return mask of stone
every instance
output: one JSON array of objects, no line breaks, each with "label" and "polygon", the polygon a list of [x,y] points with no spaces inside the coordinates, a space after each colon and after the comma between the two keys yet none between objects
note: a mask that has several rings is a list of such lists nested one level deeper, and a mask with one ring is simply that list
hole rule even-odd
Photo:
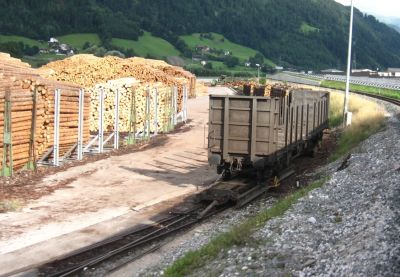
[{"label": "stone", "polygon": [[317,220],[316,221],[315,217],[310,217],[310,219],[309,217],[307,221],[310,223],[315,224],[316,224]]}]

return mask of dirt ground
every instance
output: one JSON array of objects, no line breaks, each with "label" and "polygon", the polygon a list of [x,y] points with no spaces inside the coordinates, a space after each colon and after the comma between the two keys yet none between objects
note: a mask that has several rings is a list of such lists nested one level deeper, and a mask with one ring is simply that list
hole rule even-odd
[{"label": "dirt ground", "polygon": [[[22,248],[26,247],[82,229],[95,224],[144,210],[159,203],[192,193],[202,186],[208,185],[217,178],[216,171],[208,166],[207,161],[206,139],[205,138],[208,119],[208,96],[202,96],[195,99],[189,100],[189,114],[190,122],[178,131],[164,136],[153,142],[153,145],[130,151],[121,155],[106,155],[103,159],[74,166],[69,165],[60,169],[50,169],[51,174],[46,175],[46,171],[41,170],[38,174],[28,173],[20,174],[17,182],[9,179],[2,183],[2,196],[11,199],[19,199],[24,206],[19,211],[0,213],[0,261],[3,254],[7,254],[9,259],[13,251],[18,259]],[[218,88],[212,88],[210,93],[231,93],[230,89]],[[8,265],[0,262],[0,266],[4,268]],[[16,186],[11,186],[13,181]]]}]

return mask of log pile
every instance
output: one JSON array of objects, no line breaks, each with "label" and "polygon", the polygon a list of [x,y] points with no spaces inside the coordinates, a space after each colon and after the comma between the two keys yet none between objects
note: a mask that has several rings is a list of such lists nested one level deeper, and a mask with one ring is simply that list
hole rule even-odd
[{"label": "log pile", "polygon": [[180,67],[174,66],[172,66],[167,63],[163,61],[135,57],[129,59],[130,62],[141,65],[149,65],[160,70],[169,75],[174,77],[187,79],[188,87],[189,98],[195,98],[196,96],[196,76],[188,71],[187,71]]},{"label": "log pile", "polygon": [[[167,130],[170,122],[172,105],[172,89],[160,83],[154,84],[150,87],[142,84],[134,78],[121,78],[123,79],[113,80],[106,83],[96,85],[93,90],[90,90],[91,98],[91,106],[90,129],[93,132],[98,130],[98,125],[100,104],[99,100],[101,90],[104,94],[104,130],[110,132],[114,130],[115,116],[115,97],[118,90],[119,93],[119,132],[136,132],[145,130],[146,120],[150,123],[150,132],[155,132],[155,122],[157,122],[157,131]],[[149,109],[146,112],[146,99],[148,102]],[[157,113],[155,109],[157,100]]]},{"label": "log pile", "polygon": [[[94,93],[92,97],[91,124],[90,131],[97,131],[96,123],[98,116],[97,106],[98,104],[98,98],[95,87],[100,87],[109,81],[127,78],[133,78],[139,81],[143,84],[151,86],[168,87],[176,86],[178,90],[178,101],[177,99],[178,112],[182,111],[183,107],[183,88],[191,83],[193,84],[188,90],[188,94],[192,90],[192,95],[195,95],[195,86],[196,78],[191,74],[177,67],[173,67],[162,61],[139,58],[122,59],[117,57],[110,56],[103,58],[96,57],[92,55],[77,55],[60,61],[56,61],[44,66],[40,70],[42,75],[53,80],[66,81],[78,84],[84,87],[90,94]],[[139,111],[138,117],[144,117]],[[110,85],[106,85],[106,89],[110,89]]]},{"label": "log pile", "polygon": [[[0,141],[0,155],[3,156],[4,142],[5,106],[6,96],[11,102],[11,117],[12,151],[13,167],[17,169],[22,167],[28,163],[30,149],[34,150],[32,158],[38,158],[51,147],[53,146],[54,128],[54,92],[56,88],[61,89],[60,134],[60,153],[63,154],[72,145],[77,142],[79,86],[75,85],[47,80],[41,77],[35,69],[17,59],[12,58],[7,54],[0,53],[0,128],[1,132]],[[86,96],[85,101],[85,110],[84,117],[87,123],[84,129],[84,137],[87,141],[90,135],[88,126],[90,98]],[[32,121],[35,120],[34,143],[30,143],[31,139]],[[36,90],[36,116],[34,119],[34,96]]]},{"label": "log pile", "polygon": [[102,58],[96,57],[92,55],[83,54],[73,56],[64,60],[51,62],[40,69],[43,76],[54,80],[71,82],[82,86],[88,89],[93,88],[96,84],[105,83],[110,80],[114,80],[128,77],[136,79],[147,84],[161,83],[167,86],[177,86],[179,90],[179,94],[182,99],[183,92],[183,86],[187,85],[190,96],[195,97],[195,87],[196,79],[194,75],[180,68],[171,66],[162,61],[151,60],[140,58],[135,58],[125,59],[109,56]]}]

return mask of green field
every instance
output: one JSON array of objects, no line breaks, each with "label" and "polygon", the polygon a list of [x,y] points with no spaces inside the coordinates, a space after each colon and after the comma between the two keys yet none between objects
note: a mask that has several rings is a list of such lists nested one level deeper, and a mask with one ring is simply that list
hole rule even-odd
[{"label": "green field", "polygon": [[305,22],[302,22],[302,23],[300,27],[300,31],[305,34],[307,34],[319,31],[319,29],[310,25]]},{"label": "green field", "polygon": [[[360,85],[350,84],[350,91],[358,92],[371,93],[369,94],[379,95],[392,98],[395,99],[400,100],[400,91],[398,90],[394,90],[382,88]],[[341,90],[345,90],[346,86],[346,82],[330,81],[324,81],[321,83],[321,87],[323,87]]]},{"label": "green field", "polygon": [[33,39],[25,38],[27,37],[8,35],[0,35],[0,43],[9,42],[22,42],[26,45],[31,46],[29,47],[36,46],[40,48],[46,48],[47,46],[47,42],[41,42]]},{"label": "green field", "polygon": [[63,36],[57,37],[57,38],[61,44],[62,43],[67,44],[76,49],[81,50],[86,42],[88,42],[93,45],[100,45],[101,43],[99,36],[96,34],[89,33],[83,34],[84,33],[79,33],[77,34],[71,34]]},{"label": "green field", "polygon": [[[243,66],[236,66],[232,68],[227,67],[223,62],[215,61],[210,61],[208,62],[212,64],[212,70],[221,71],[240,72],[252,72],[256,74],[257,74],[257,69]],[[203,66],[199,63],[188,63],[186,66],[189,68],[203,68]]]},{"label": "green field", "polygon": [[[219,34],[215,33],[211,33],[213,37],[212,40],[205,38],[200,38],[200,33],[196,33],[191,35],[181,36],[181,37],[186,43],[190,48],[195,48],[196,46],[203,45],[219,50],[228,51],[232,52],[232,55],[238,58],[243,62],[248,60],[250,57],[254,57],[257,52],[256,50],[234,43],[230,41],[223,36]],[[266,60],[266,63],[272,66],[276,66],[272,61]]]},{"label": "green field", "polygon": [[165,40],[151,35],[152,34],[148,32],[144,32],[143,36],[139,37],[138,41],[130,40],[123,39],[113,38],[111,44],[115,46],[127,49],[133,49],[136,54],[143,57],[150,56],[162,59],[166,57],[173,56],[178,56],[181,54],[175,47]]},{"label": "green field", "polygon": [[48,53],[50,54],[38,54],[34,56],[24,56],[21,60],[28,63],[33,67],[36,68],[53,61],[58,60],[64,59],[67,57],[64,55],[59,55]]}]

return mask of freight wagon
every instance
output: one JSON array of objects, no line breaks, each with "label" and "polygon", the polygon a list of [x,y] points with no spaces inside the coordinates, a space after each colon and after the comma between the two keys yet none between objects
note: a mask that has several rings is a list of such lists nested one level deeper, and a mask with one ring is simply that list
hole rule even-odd
[{"label": "freight wagon", "polygon": [[329,96],[328,92],[302,90],[292,90],[288,92],[285,90],[273,89],[270,97],[227,95],[210,95],[209,120],[208,149],[209,164],[217,166],[218,174],[222,173],[225,178],[230,177],[232,173],[239,172],[245,169],[256,169],[259,180],[270,176],[288,166],[291,160],[302,154],[312,152],[323,134],[323,130],[328,128]]}]

